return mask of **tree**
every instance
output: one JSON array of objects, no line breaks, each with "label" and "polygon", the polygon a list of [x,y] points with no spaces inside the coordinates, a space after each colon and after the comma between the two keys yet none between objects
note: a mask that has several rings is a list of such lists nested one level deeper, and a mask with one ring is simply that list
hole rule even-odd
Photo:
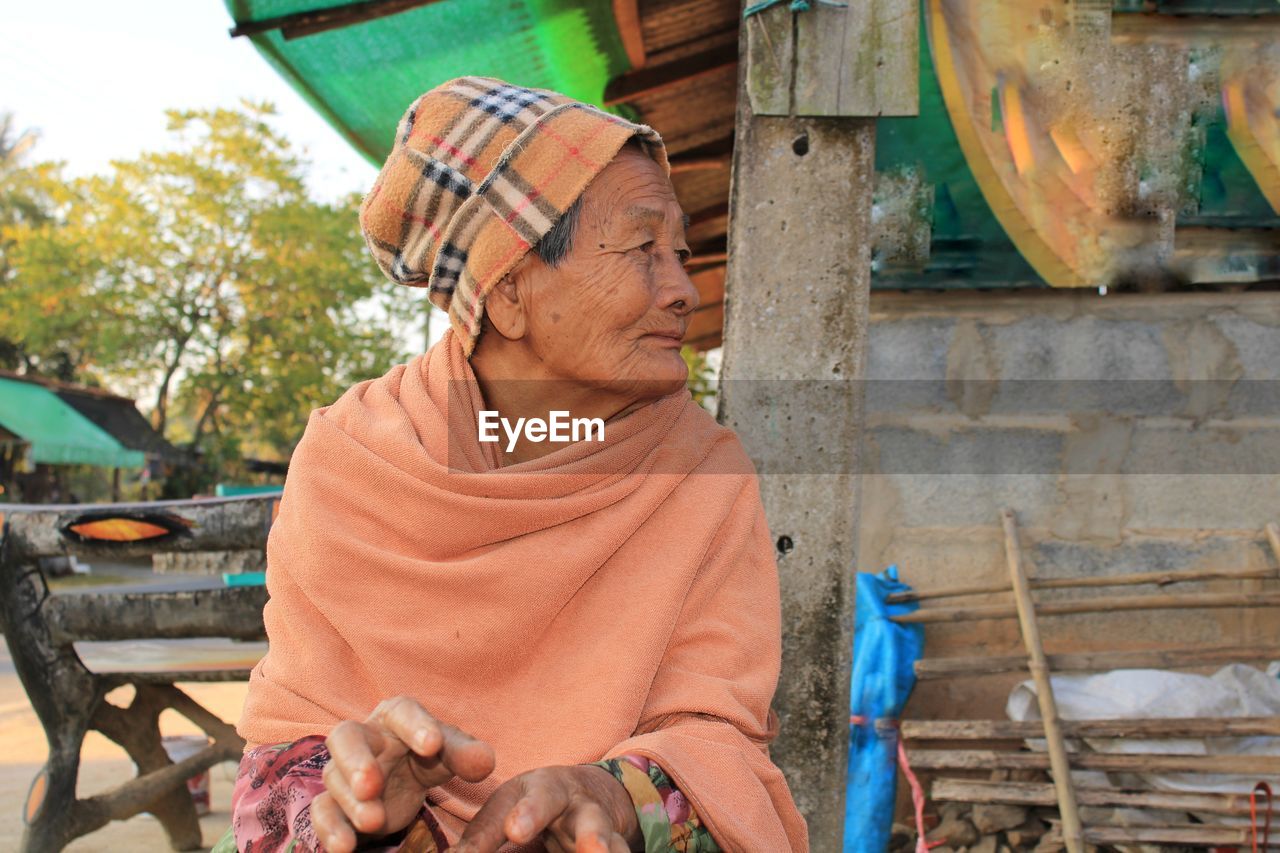
[{"label": "tree", "polygon": [[407,355],[401,343],[420,312],[415,299],[382,278],[364,250],[353,196],[332,205],[311,199],[306,184],[307,165],[271,124],[271,106],[247,103],[239,110],[171,111],[168,116],[175,147],[113,164],[111,173],[63,183],[51,174],[44,189],[57,201],[53,219],[10,228],[13,243],[10,306],[0,310],[0,338],[12,337],[30,350],[61,346],[81,370],[95,372],[136,389],[149,388],[153,424],[163,433],[218,458],[243,449],[254,454],[288,457],[311,409],[331,401],[353,381],[378,374]]},{"label": "tree", "polygon": [[[17,234],[24,229],[38,229],[51,220],[56,201],[51,192],[57,192],[57,164],[41,163],[29,166],[26,161],[39,136],[34,130],[19,131],[11,113],[0,114],[0,284],[5,298],[0,301],[0,367],[48,373],[65,379],[71,371],[68,355],[39,334],[18,336],[14,332],[4,333],[24,325],[29,320],[20,306],[24,295],[14,279],[13,259]],[[52,331],[49,323],[43,331]]]}]

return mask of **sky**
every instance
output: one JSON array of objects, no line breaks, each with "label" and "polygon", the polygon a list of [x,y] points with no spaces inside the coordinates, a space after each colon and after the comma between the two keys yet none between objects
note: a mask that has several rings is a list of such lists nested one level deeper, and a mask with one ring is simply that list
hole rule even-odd
[{"label": "sky", "polygon": [[[246,38],[230,38],[231,18],[221,0],[0,0],[0,112],[12,111],[19,132],[31,127],[40,133],[31,158],[64,161],[69,173],[77,176],[108,171],[112,160],[133,158],[141,152],[167,147],[166,108],[236,107],[242,99],[273,102],[279,112],[274,125],[310,159],[309,187],[315,199],[331,202],[353,191],[364,193],[372,186],[377,170],[357,153],[271,68]],[[442,313],[432,308],[431,342],[438,340],[449,323]],[[422,346],[420,331],[405,342],[411,351]]]},{"label": "sky", "polygon": [[65,161],[74,176],[106,171],[112,159],[124,159],[167,145],[164,109],[236,106],[242,98],[272,101],[280,111],[276,126],[312,160],[311,189],[319,200],[333,200],[350,191],[364,192],[371,186],[376,170],[347,144],[259,55],[247,38],[230,39],[231,17],[220,0],[0,0],[0,110],[14,113],[18,129],[35,128],[41,133],[32,157]]}]

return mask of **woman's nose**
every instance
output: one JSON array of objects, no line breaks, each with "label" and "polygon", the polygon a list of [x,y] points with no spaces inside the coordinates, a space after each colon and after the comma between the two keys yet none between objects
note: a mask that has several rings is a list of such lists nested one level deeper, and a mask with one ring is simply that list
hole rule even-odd
[{"label": "woman's nose", "polygon": [[681,263],[673,253],[674,261],[664,265],[664,278],[661,296],[661,307],[672,309],[682,316],[693,312],[701,302],[699,292]]}]

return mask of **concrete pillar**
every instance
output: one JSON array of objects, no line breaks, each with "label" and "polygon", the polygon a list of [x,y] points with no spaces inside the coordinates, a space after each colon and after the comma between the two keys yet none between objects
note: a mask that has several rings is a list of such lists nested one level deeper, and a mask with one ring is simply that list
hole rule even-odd
[{"label": "concrete pillar", "polygon": [[858,446],[862,426],[861,379],[864,372],[870,277],[870,209],[873,173],[874,120],[754,116],[747,98],[740,94],[731,196],[724,355],[719,419],[738,433],[760,471],[763,499],[778,557],[782,591],[783,667],[775,705],[783,726],[772,752],[809,824],[814,851],[841,850],[847,763],[849,698],[858,508]]}]

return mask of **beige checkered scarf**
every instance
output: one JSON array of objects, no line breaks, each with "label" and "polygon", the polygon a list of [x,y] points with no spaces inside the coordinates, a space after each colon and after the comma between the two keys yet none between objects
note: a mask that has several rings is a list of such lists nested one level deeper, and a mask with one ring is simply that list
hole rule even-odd
[{"label": "beige checkered scarf", "polygon": [[527,251],[543,237],[629,139],[637,137],[651,157],[668,170],[666,150],[657,132],[551,91],[523,88],[490,78],[464,77],[443,84],[416,99],[400,122],[392,152],[361,207],[361,225],[370,250],[385,274],[396,283],[428,287],[431,302],[447,311],[468,358],[480,331],[485,297]]}]

